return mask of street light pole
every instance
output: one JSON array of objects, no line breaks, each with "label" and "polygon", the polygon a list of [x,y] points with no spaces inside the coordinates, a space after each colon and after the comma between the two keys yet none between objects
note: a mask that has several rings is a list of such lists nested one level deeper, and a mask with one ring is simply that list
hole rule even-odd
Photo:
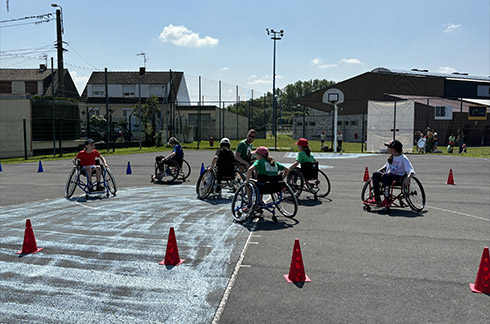
[{"label": "street light pole", "polygon": [[272,28],[270,31],[267,27],[266,29],[267,33],[271,38],[273,41],[273,94],[272,92],[273,100],[273,131],[275,138],[275,150],[277,150],[277,132],[276,127],[277,119],[276,114],[277,116],[277,105],[275,93],[275,68],[276,46],[276,42],[277,40],[281,40],[284,34],[284,30],[276,31],[275,32]]}]

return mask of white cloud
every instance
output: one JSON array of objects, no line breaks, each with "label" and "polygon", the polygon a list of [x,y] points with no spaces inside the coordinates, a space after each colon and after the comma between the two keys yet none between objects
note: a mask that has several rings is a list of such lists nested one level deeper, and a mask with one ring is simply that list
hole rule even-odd
[{"label": "white cloud", "polygon": [[455,30],[456,29],[460,28],[463,25],[459,24],[444,24],[443,27],[444,28],[444,32],[450,32]]},{"label": "white cloud", "polygon": [[217,45],[219,41],[218,39],[207,36],[200,38],[199,33],[195,33],[188,29],[184,26],[174,26],[171,24],[164,27],[163,32],[159,35],[159,39],[164,42],[169,42],[177,46],[190,47],[195,47],[195,48],[204,46],[213,47]]},{"label": "white cloud", "polygon": [[457,71],[457,70],[451,67],[447,66],[445,67],[439,67],[437,70],[437,72],[442,73],[450,74]]},{"label": "white cloud", "polygon": [[223,67],[218,70],[222,71],[227,71],[230,69],[227,67]]},{"label": "white cloud", "polygon": [[323,65],[319,65],[318,68],[321,69],[325,69],[333,67],[335,67],[338,65],[336,64],[321,64]]},{"label": "white cloud", "polygon": [[79,76],[77,72],[72,70],[69,71],[69,72],[74,82],[79,93],[81,95],[89,79],[89,76]]},{"label": "white cloud", "polygon": [[353,64],[365,64],[363,63],[358,59],[356,58],[346,59],[344,58],[339,61],[340,63]]},{"label": "white cloud", "polygon": [[313,65],[317,65],[321,64],[321,59],[317,57],[313,59],[311,63]]},{"label": "white cloud", "polygon": [[[248,79],[247,84],[252,85],[263,85],[265,84],[272,85],[273,81],[272,79],[272,75],[266,75],[259,78],[255,74],[248,77]],[[276,75],[276,80],[282,78],[282,76],[278,75]]]}]

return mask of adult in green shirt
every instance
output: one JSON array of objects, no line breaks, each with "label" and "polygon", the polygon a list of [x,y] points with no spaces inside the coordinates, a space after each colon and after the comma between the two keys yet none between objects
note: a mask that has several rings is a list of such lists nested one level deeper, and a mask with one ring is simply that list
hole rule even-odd
[{"label": "adult in green shirt", "polygon": [[252,142],[255,140],[256,136],[256,132],[254,129],[250,129],[247,134],[247,138],[239,142],[235,155],[237,161],[241,164],[245,165],[246,169],[250,168],[251,162],[252,146]]}]

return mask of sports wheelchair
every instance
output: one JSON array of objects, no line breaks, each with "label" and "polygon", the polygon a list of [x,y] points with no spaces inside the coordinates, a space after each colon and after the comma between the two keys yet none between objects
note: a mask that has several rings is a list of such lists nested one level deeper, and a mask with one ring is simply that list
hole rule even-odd
[{"label": "sports wheelchair", "polygon": [[231,164],[229,168],[220,168],[216,167],[210,170],[206,169],[199,177],[198,181],[196,185],[196,192],[199,199],[207,199],[210,195],[214,197],[221,195],[223,189],[228,188],[232,192],[236,192],[241,183],[245,180],[245,175],[237,169],[235,165]]},{"label": "sports wheelchair", "polygon": [[[77,163],[70,172],[68,179],[65,186],[65,197],[70,198],[76,190],[77,186],[85,192],[86,200],[90,196],[100,196],[104,195],[108,198],[110,193],[115,197],[117,190],[117,185],[113,175],[109,168],[105,168],[103,164],[101,164],[99,159],[95,159],[96,165],[100,165],[101,169],[101,175],[102,185],[106,188],[102,191],[93,191],[89,184],[93,183],[92,179],[88,179],[88,176],[84,167],[80,166],[80,161],[77,161]],[[94,169],[92,172],[92,178],[96,177],[96,173]]]},{"label": "sports wheelchair", "polygon": [[288,184],[294,192],[297,198],[305,191],[313,194],[315,200],[325,197],[331,192],[331,185],[328,176],[323,171],[319,170],[319,165],[317,161],[315,162],[303,162],[300,169],[291,169],[286,180]]},{"label": "sports wheelchair", "polygon": [[[239,223],[244,222],[256,213],[261,213],[266,210],[272,213],[272,218],[274,222],[278,222],[275,213],[276,207],[285,217],[292,218],[296,215],[298,208],[298,201],[292,189],[287,183],[283,181],[281,176],[267,176],[259,175],[258,181],[252,180],[247,183],[242,183],[234,195],[232,203],[232,212],[234,220]],[[264,195],[271,196],[264,200]]]},{"label": "sports wheelchair", "polygon": [[[424,188],[418,178],[414,176],[411,177],[409,182],[406,182],[407,174],[398,181],[396,180],[392,182],[389,193],[389,200],[388,198],[389,205],[381,205],[371,202],[374,197],[374,187],[372,178],[369,178],[364,185],[361,194],[361,198],[364,204],[363,209],[366,211],[370,211],[372,207],[377,208],[385,208],[388,213],[391,207],[410,207],[415,212],[420,212],[424,209],[426,202],[426,197]],[[380,189],[381,191],[384,185],[380,182]],[[384,193],[380,192],[380,196],[382,197]]]},{"label": "sports wheelchair", "polygon": [[177,179],[184,181],[188,178],[191,172],[191,169],[189,164],[186,160],[182,159],[182,166],[179,166],[179,164],[176,160],[172,159],[164,160],[165,156],[157,156],[155,159],[155,165],[154,163],[155,170],[155,174],[151,176],[151,182],[158,181],[164,183],[170,183]]}]

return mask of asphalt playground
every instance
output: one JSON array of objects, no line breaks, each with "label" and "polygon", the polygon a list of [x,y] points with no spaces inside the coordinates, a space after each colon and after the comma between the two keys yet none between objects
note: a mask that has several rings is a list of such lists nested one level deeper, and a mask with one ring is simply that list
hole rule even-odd
[{"label": "asphalt playground", "polygon": [[[275,224],[267,213],[245,224],[233,223],[231,213],[231,195],[204,201],[196,199],[195,186],[202,163],[209,165],[213,151],[186,151],[185,159],[191,164],[192,172],[188,182],[166,185],[150,183],[155,153],[106,157],[118,184],[116,197],[87,199],[79,188],[70,200],[63,197],[65,183],[72,165],[70,160],[42,162],[43,172],[38,173],[38,163],[2,164],[0,175],[0,323],[373,323],[490,323],[490,295],[472,293],[468,284],[475,282],[484,247],[490,246],[490,159],[462,156],[408,155],[427,194],[427,207],[419,215],[407,209],[392,209],[390,213],[363,211],[360,197],[365,168],[372,172],[386,162],[387,155],[316,154],[323,170],[328,174],[332,187],[329,197],[315,201],[311,195],[301,194],[298,214],[294,219],[280,218]],[[287,283],[283,275],[289,272],[295,239],[299,239],[305,271],[311,282]],[[177,266],[159,265],[165,255],[170,226],[174,228],[180,257],[186,261]],[[15,253],[22,249],[25,225],[29,217],[40,252],[21,256]],[[272,152],[278,161],[291,165],[296,154]],[[446,184],[450,168],[453,172],[455,185]],[[132,174],[126,174],[129,161]]]}]

